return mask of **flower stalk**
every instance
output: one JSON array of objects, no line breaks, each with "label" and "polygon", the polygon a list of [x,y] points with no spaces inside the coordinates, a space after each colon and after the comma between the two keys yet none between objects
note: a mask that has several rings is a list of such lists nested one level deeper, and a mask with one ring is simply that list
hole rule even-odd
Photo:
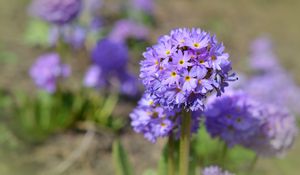
[{"label": "flower stalk", "polygon": [[168,175],[175,175],[175,169],[174,171],[175,166],[173,165],[175,165],[174,150],[174,141],[175,143],[174,138],[172,134],[169,136],[168,145]]},{"label": "flower stalk", "polygon": [[182,120],[181,125],[180,145],[179,156],[179,175],[188,175],[189,159],[190,145],[191,127],[190,129],[191,123],[191,117],[189,112],[183,112]]}]

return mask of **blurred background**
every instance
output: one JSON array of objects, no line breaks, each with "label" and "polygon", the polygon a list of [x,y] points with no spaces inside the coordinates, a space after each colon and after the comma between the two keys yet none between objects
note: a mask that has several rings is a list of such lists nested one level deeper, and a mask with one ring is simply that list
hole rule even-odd
[{"label": "blurred background", "polygon": [[[142,85],[138,81],[132,82],[130,78],[123,81],[122,77],[109,76],[106,84],[100,87],[86,83],[88,69],[96,62],[91,56],[98,40],[109,37],[113,39],[125,37],[120,43],[125,44],[128,51],[127,70],[129,77],[138,77],[139,71],[139,62],[142,58],[142,52],[149,46],[155,43],[158,37],[169,32],[172,28],[185,27],[198,27],[217,35],[219,41],[223,42],[233,62],[233,67],[239,76],[241,81],[253,74],[251,59],[251,43],[260,37],[267,38],[268,42],[272,42],[272,55],[292,83],[287,83],[278,78],[278,83],[282,82],[281,89],[274,90],[272,95],[283,93],[293,85],[293,90],[290,96],[296,96],[292,100],[288,99],[298,121],[300,116],[297,110],[299,104],[300,64],[298,57],[298,52],[300,44],[300,36],[299,31],[300,1],[296,0],[238,0],[184,0],[155,0],[149,9],[135,6],[136,2],[119,0],[102,0],[96,13],[91,17],[88,12],[83,10],[72,23],[70,32],[65,35],[72,35],[74,42],[67,39],[63,41],[50,35],[55,35],[55,26],[31,14],[30,6],[31,0],[10,1],[0,0],[0,120],[0,174],[6,175],[33,174],[75,174],[90,175],[99,174],[104,175],[115,174],[111,152],[114,139],[120,139],[128,153],[129,160],[132,164],[136,174],[142,174],[146,170],[156,168],[165,140],[160,140],[155,144],[150,143],[131,129],[129,119],[129,114],[135,106],[143,90]],[[38,57],[45,53],[58,52],[63,63],[71,67],[71,75],[57,79],[60,83],[54,92],[47,92],[36,86],[37,81],[30,72]],[[255,174],[286,175],[299,175],[300,168],[298,164],[300,152],[300,143],[298,139],[284,158],[260,159],[257,164]],[[75,28],[79,26],[84,31],[76,35]],[[130,30],[141,29],[124,35],[121,31]],[[94,27],[90,27],[94,19],[99,20]],[[127,24],[120,24],[120,20],[128,20]],[[272,76],[275,82],[278,77]],[[115,46],[116,51],[122,50]],[[124,82],[131,82],[125,86]],[[128,26],[129,21],[134,22]],[[85,5],[88,0],[83,0]]]}]

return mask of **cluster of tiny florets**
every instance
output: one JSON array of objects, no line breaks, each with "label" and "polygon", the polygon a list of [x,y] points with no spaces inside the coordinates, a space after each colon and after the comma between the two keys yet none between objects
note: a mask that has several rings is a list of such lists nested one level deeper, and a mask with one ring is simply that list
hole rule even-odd
[{"label": "cluster of tiny florets", "polygon": [[234,74],[230,74],[231,68],[231,63],[229,60],[229,54],[225,52],[223,44],[218,42],[215,37],[206,32],[199,29],[188,29],[184,28],[180,29],[172,30],[169,35],[162,36],[154,46],[146,49],[148,50],[143,53],[145,59],[141,63],[141,72],[140,76],[146,88],[147,93],[151,94],[153,99],[162,106],[169,109],[182,108],[193,111],[199,110],[203,110],[204,106],[204,100],[209,93],[217,91],[219,95],[224,89],[224,87],[228,85],[228,81],[236,80]]},{"label": "cluster of tiny florets", "polygon": [[259,155],[264,156],[281,156],[285,154],[287,150],[291,147],[294,142],[295,138],[297,135],[298,131],[295,120],[294,116],[292,115],[285,109],[275,105],[265,105],[262,111],[262,116],[266,119],[263,124],[256,131],[255,135],[244,144],[244,146],[253,150]]},{"label": "cluster of tiny florets", "polygon": [[134,130],[138,133],[143,133],[145,138],[147,138],[149,141],[154,142],[160,137],[169,136],[170,133],[174,126],[174,122],[175,112],[166,111],[161,107],[155,104],[153,100],[150,96],[146,94],[143,97],[139,102],[138,106],[130,115],[131,120],[132,120],[131,124]]},{"label": "cluster of tiny florets", "polygon": [[[175,138],[179,137],[181,130],[181,122],[182,116],[179,109],[175,109],[171,111],[166,109],[162,107],[158,104],[156,104],[149,94],[144,94],[142,98],[139,102],[138,105],[130,115],[131,120],[131,124],[134,130],[138,133],[142,133],[149,141],[154,142],[160,137],[164,137],[169,136],[173,134]],[[201,114],[197,113],[193,113],[191,120],[192,120],[191,129],[191,133],[196,133],[199,129]]]},{"label": "cluster of tiny florets", "polygon": [[54,93],[56,91],[57,85],[57,81],[62,78],[65,78],[69,76],[71,72],[70,66],[62,63],[61,64],[60,56],[56,53],[50,53],[39,56],[35,62],[32,66],[29,73],[31,77],[39,88],[43,89],[50,93]]},{"label": "cluster of tiny florets", "polygon": [[256,132],[263,123],[264,121],[262,114],[261,108],[259,103],[252,99],[243,92],[227,92],[218,98],[209,99],[209,102],[205,111],[206,120],[205,122],[207,130],[212,137],[218,137],[223,140],[229,146],[233,146],[237,144],[243,144],[255,135]]},{"label": "cluster of tiny florets", "polygon": [[227,171],[223,171],[220,167],[216,166],[208,166],[210,167],[206,167],[202,170],[202,174],[200,175],[235,175],[233,174],[232,174]]},{"label": "cluster of tiny florets", "polygon": [[96,45],[92,50],[91,55],[92,61],[93,63],[88,70],[84,79],[84,85],[88,87],[98,88],[107,87],[111,85],[113,80],[118,80],[120,87],[120,92],[126,95],[133,96],[137,95],[138,89],[137,79],[132,73],[128,71],[127,65],[128,65],[129,56],[128,49],[124,43],[116,42],[106,38],[105,38],[98,41]]},{"label": "cluster of tiny florets", "polygon": [[30,10],[32,14],[41,18],[44,20],[54,24],[61,25],[68,23],[74,20],[80,12],[82,7],[82,1],[80,0],[34,0],[30,7]]}]

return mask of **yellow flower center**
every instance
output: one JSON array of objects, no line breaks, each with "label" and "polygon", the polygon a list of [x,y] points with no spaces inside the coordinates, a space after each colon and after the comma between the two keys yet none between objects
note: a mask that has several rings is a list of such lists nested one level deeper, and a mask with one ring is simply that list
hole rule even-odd
[{"label": "yellow flower center", "polygon": [[172,72],[171,75],[173,77],[174,77],[178,74],[176,72]]},{"label": "yellow flower center", "polygon": [[200,44],[198,43],[194,43],[193,46],[197,48],[201,47],[200,46]]},{"label": "yellow flower center", "polygon": [[215,55],[211,57],[211,60],[215,61],[217,58]]},{"label": "yellow flower center", "polygon": [[158,117],[158,113],[157,112],[153,112],[152,117],[153,118],[157,118]]},{"label": "yellow flower center", "polygon": [[183,65],[181,64],[184,64],[184,60],[180,60],[179,63],[179,64]]},{"label": "yellow flower center", "polygon": [[166,53],[168,55],[172,52],[170,50],[166,50],[165,54]]},{"label": "yellow flower center", "polygon": [[191,79],[191,77],[190,76],[186,76],[185,79],[185,81],[190,81]]}]

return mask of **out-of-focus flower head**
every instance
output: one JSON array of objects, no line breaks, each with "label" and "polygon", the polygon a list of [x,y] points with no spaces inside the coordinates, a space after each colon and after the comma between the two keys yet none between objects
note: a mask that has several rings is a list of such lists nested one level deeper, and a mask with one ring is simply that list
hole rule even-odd
[{"label": "out-of-focus flower head", "polygon": [[253,70],[264,73],[271,72],[275,72],[281,69],[280,65],[279,65],[277,56],[274,54],[272,41],[269,38],[265,37],[259,37],[252,42],[250,49],[250,65]]},{"label": "out-of-focus flower head", "polygon": [[63,25],[68,23],[74,20],[78,15],[80,13],[82,4],[81,0],[34,0],[31,5],[30,8],[30,13],[41,18],[46,21],[57,25]]},{"label": "out-of-focus flower head", "polygon": [[116,22],[112,30],[109,35],[109,38],[114,41],[123,42],[124,42],[129,38],[142,39],[146,39],[148,36],[149,32],[147,28],[146,27],[131,20],[121,20],[117,22]]},{"label": "out-of-focus flower head", "polygon": [[261,75],[254,76],[250,78],[244,86],[245,91],[255,98],[262,102],[268,103],[275,104],[279,106],[284,106],[294,113],[298,115],[300,114],[300,109],[298,103],[300,100],[300,89],[295,83],[291,76],[287,73],[283,71],[278,71],[275,73],[269,73]]},{"label": "out-of-focus flower head", "polygon": [[147,51],[143,53],[145,59],[141,63],[141,71],[140,76],[146,89],[147,93],[151,94],[152,98],[163,107],[167,108],[171,110],[175,108],[184,108],[192,111],[203,110],[204,106],[204,100],[209,93],[218,92],[218,96],[224,91],[224,87],[228,86],[228,82],[236,80],[235,74],[230,73],[231,69],[231,64],[228,53],[224,52],[225,46],[217,41],[215,36],[212,36],[208,33],[199,29],[194,29],[180,28],[171,31],[169,35],[165,35],[160,38],[157,44],[147,49]]},{"label": "out-of-focus flower head", "polygon": [[112,41],[112,40],[105,38],[97,42],[96,46],[92,49],[91,55],[93,63],[97,64],[101,69],[103,69],[104,74],[118,73],[120,70],[121,72],[126,70],[129,57],[128,49],[125,44]]},{"label": "out-of-focus flower head", "polygon": [[54,47],[55,46],[56,46],[60,39],[64,41],[65,43],[70,45],[71,46],[75,49],[79,49],[83,47],[84,46],[87,34],[87,30],[83,27],[78,25],[70,26],[72,25],[66,25],[64,26],[52,26],[52,28],[50,30],[48,39],[49,41],[50,46]]},{"label": "out-of-focus flower head", "polygon": [[135,9],[139,11],[143,12],[147,14],[153,14],[154,8],[154,1],[152,0],[131,0],[131,6]]},{"label": "out-of-focus flower head", "polygon": [[294,116],[290,115],[285,109],[279,106],[273,105],[266,105],[262,111],[262,116],[266,119],[264,123],[260,127],[257,131],[255,135],[253,135],[251,139],[244,143],[245,147],[252,149],[257,152],[258,155],[267,156],[283,156],[286,152],[292,145],[296,136],[298,131],[295,120]]},{"label": "out-of-focus flower head", "polygon": [[127,66],[129,57],[127,47],[122,43],[116,42],[106,38],[100,40],[92,50],[91,55],[92,60],[93,64],[87,72],[84,81],[84,85],[88,87],[100,88],[101,87],[110,85],[114,78],[120,82],[120,89],[121,93],[128,95],[137,95],[138,91],[138,83],[135,77],[127,70]]},{"label": "out-of-focus flower head", "polygon": [[217,137],[225,141],[226,144],[231,147],[237,144],[242,144],[254,135],[258,129],[263,123],[265,119],[262,117],[260,104],[241,91],[236,92],[227,92],[220,97],[210,97],[205,113],[206,118],[205,122],[208,133],[213,137]]},{"label": "out-of-focus flower head", "polygon": [[55,92],[56,88],[57,80],[60,78],[65,78],[69,76],[71,72],[69,66],[61,63],[59,55],[55,53],[49,53],[41,56],[37,58],[36,62],[33,64],[30,70],[30,75],[33,80],[38,87],[47,91],[51,93]]},{"label": "out-of-focus flower head", "polygon": [[202,170],[202,174],[200,175],[235,175],[233,174],[232,174],[227,171],[223,171],[220,167],[216,166],[208,166],[210,167],[206,167]]}]

